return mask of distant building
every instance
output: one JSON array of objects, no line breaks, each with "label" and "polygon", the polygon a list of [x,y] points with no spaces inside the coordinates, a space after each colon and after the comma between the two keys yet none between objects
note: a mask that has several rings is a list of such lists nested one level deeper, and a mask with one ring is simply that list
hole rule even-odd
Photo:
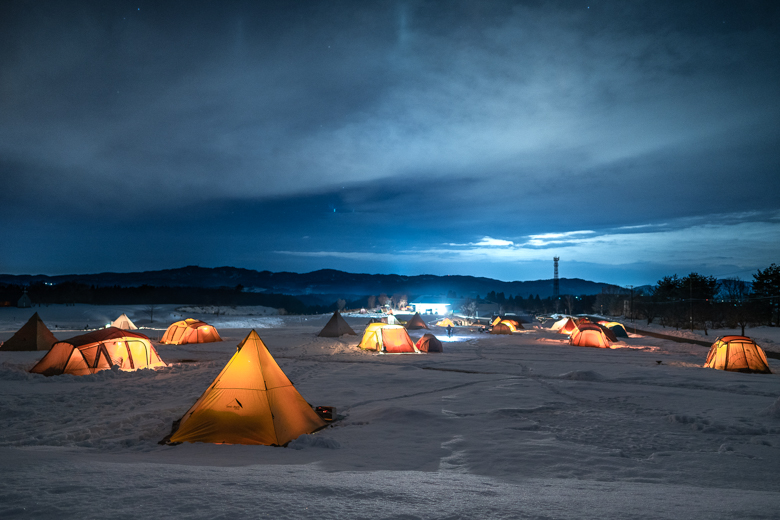
[{"label": "distant building", "polygon": [[423,314],[430,314],[445,315],[449,313],[452,306],[451,299],[439,296],[433,296],[428,295],[424,296],[420,296],[408,304],[413,307],[414,311]]},{"label": "distant building", "polygon": [[30,298],[27,294],[27,290],[25,289],[23,294],[20,298],[17,303],[17,307],[20,308],[29,308],[32,306],[32,302]]}]

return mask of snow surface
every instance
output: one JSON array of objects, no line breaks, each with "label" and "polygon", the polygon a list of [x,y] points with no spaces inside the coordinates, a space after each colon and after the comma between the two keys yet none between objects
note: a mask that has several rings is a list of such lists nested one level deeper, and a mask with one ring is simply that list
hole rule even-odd
[{"label": "snow surface", "polygon": [[[700,368],[708,351],[705,347],[634,335],[608,350],[567,346],[559,334],[535,328],[512,335],[490,335],[459,326],[441,354],[386,356],[358,350],[359,335],[334,339],[315,336],[331,316],[286,316],[183,314],[179,306],[160,306],[151,324],[142,308],[76,305],[34,308],[60,340],[83,332],[83,326],[103,324],[125,312],[155,340],[169,323],[189,316],[215,324],[225,342],[196,345],[155,345],[170,368],[132,372],[106,371],[90,376],[43,377],[26,372],[44,352],[0,352],[0,518],[134,518],[159,516],[197,518],[488,518],[780,518],[780,376],[732,373]],[[335,406],[341,419],[325,429],[291,442],[288,448],[195,444],[157,445],[222,368],[253,326],[283,369],[310,404]],[[0,341],[8,338],[32,315],[31,309],[0,309]],[[360,335],[368,318],[345,318]],[[433,326],[432,332],[447,341],[445,330]],[[771,369],[780,373],[780,361],[769,359]],[[427,331],[410,331],[415,340]],[[768,329],[765,339],[778,343]]]}]

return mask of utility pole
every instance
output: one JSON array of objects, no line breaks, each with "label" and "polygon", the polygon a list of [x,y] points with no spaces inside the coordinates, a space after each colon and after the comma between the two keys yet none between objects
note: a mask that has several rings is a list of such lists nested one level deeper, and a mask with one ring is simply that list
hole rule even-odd
[{"label": "utility pole", "polygon": [[554,259],[554,269],[553,292],[553,296],[555,301],[556,313],[558,312],[559,308],[559,303],[560,297],[559,288],[558,263],[560,258],[556,256]]},{"label": "utility pole", "polygon": [[692,307],[692,288],[693,276],[689,276],[689,286],[690,290],[689,299],[689,307],[690,325],[690,329],[693,333],[694,327],[693,329]]}]

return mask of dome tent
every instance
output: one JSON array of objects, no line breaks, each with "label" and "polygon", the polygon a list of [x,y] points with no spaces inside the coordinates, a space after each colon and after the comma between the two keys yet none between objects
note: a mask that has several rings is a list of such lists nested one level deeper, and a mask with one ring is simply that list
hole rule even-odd
[{"label": "dome tent", "polygon": [[412,353],[419,352],[403,326],[397,325],[389,325],[382,323],[370,323],[366,328],[362,339],[358,347],[364,350],[371,350],[389,353]]},{"label": "dome tent", "polygon": [[583,328],[575,330],[571,335],[568,343],[573,346],[604,348],[610,348],[611,342],[600,328],[596,326],[587,326],[583,323]]},{"label": "dome tent", "polygon": [[417,349],[422,352],[443,352],[443,347],[441,341],[432,334],[426,333],[417,341],[416,346]]},{"label": "dome tent", "polygon": [[29,372],[48,376],[64,374],[81,375],[93,374],[102,370],[110,369],[116,364],[119,369],[129,371],[144,368],[154,368],[167,366],[162,360],[154,347],[145,335],[112,327],[109,327],[55,343],[49,351]]},{"label": "dome tent", "polygon": [[193,319],[187,319],[171,324],[168,328],[159,343],[179,345],[184,344],[199,343],[218,342],[222,340],[217,331],[214,327],[202,321]]},{"label": "dome tent", "polygon": [[721,370],[754,373],[772,373],[763,349],[747,336],[725,336],[716,340],[710,348],[704,367]]}]

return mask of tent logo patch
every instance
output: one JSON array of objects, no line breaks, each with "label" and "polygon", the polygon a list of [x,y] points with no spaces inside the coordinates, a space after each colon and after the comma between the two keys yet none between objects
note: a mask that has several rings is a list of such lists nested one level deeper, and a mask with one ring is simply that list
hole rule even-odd
[{"label": "tent logo patch", "polygon": [[231,402],[227,404],[227,408],[229,408],[234,410],[238,410],[243,408],[243,406],[238,399],[234,398]]}]

